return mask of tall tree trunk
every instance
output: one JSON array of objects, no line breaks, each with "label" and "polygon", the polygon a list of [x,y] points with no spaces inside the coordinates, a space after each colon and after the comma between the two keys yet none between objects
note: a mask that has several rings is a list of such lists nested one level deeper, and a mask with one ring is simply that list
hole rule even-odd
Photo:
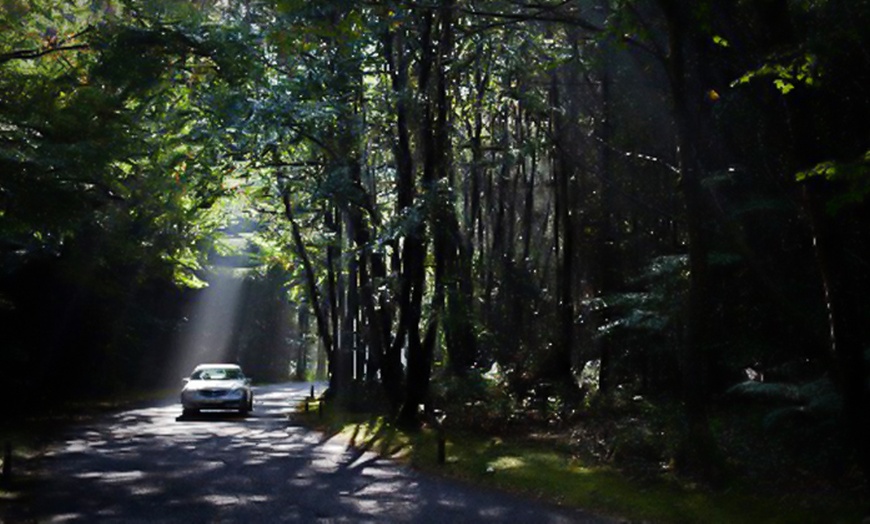
[{"label": "tall tree trunk", "polygon": [[552,117],[554,197],[556,210],[554,214],[554,236],[556,244],[557,264],[556,276],[557,288],[557,335],[555,351],[551,356],[545,375],[559,383],[569,384],[573,383],[572,367],[573,363],[574,321],[574,228],[569,190],[572,166],[566,150],[565,137],[566,130],[565,118],[562,112],[564,102],[561,97],[558,74],[553,72],[551,78],[551,106],[554,110]]},{"label": "tall tree trunk", "polygon": [[449,96],[449,65],[453,50],[453,24],[454,0],[442,0],[436,13],[424,13],[423,18],[423,30],[421,35],[420,90],[430,94],[423,109],[421,146],[423,151],[423,185],[431,197],[427,199],[431,206],[428,216],[432,227],[435,270],[434,291],[426,335],[417,355],[408,355],[408,377],[405,402],[398,421],[406,427],[415,427],[419,424],[418,405],[427,402],[432,362],[439,324],[443,325],[451,371],[461,375],[474,361],[475,346],[470,314],[471,297],[460,296],[459,289],[460,272],[461,234],[454,204],[454,183],[451,167],[451,147],[449,130],[451,107]]},{"label": "tall tree trunk", "polygon": [[373,236],[370,224],[376,221],[373,210],[369,211],[369,220],[363,215],[364,208],[372,207],[367,201],[369,195],[362,187],[360,162],[354,160],[347,166],[352,184],[359,190],[360,202],[350,204],[347,212],[348,228],[360,257],[360,263],[358,269],[359,286],[358,288],[360,304],[366,320],[366,339],[371,357],[370,362],[375,366],[370,372],[375,373],[386,357],[391,339],[390,335],[392,319],[390,304],[384,296],[379,302],[376,298],[375,287],[386,279],[387,270],[383,256],[372,251]]},{"label": "tall tree trunk", "polygon": [[441,212],[443,216],[441,237],[444,243],[441,249],[445,257],[444,264],[446,291],[445,339],[450,368],[454,375],[463,376],[476,361],[477,347],[473,323],[473,307],[472,251],[466,247],[471,244],[465,240],[456,212],[455,199],[456,184],[452,162],[453,149],[450,138],[450,118],[452,106],[449,94],[450,82],[449,64],[453,61],[455,0],[443,0],[440,12],[440,34],[437,73],[437,115],[435,133],[435,144],[439,154],[437,179],[442,186],[446,180],[447,191]]},{"label": "tall tree trunk", "polygon": [[316,324],[327,360],[327,374],[330,381],[330,389],[334,386],[333,382],[335,373],[333,369],[335,350],[328,314],[324,307],[313,266],[302,238],[300,229],[293,212],[293,205],[289,192],[285,191],[282,197],[286,217],[290,223],[294,245],[294,249],[303,267],[308,298],[315,316]]},{"label": "tall tree trunk", "polygon": [[[611,152],[612,128],[612,104],[611,81],[612,83],[610,52],[612,42],[606,41],[602,48],[605,55],[601,81],[601,114],[599,132],[599,169],[602,182],[601,187],[600,219],[598,244],[599,248],[598,280],[595,292],[600,296],[615,292],[616,275],[618,274],[616,255],[616,234],[613,215],[615,202],[613,184],[613,165]],[[605,396],[611,391],[611,344],[608,337],[598,337],[597,343],[600,362],[599,375],[599,392]],[[589,324],[596,326],[607,323],[607,318],[597,318]],[[601,317],[600,313],[595,316]]]},{"label": "tall tree trunk", "polygon": [[296,369],[295,380],[300,381],[306,380],[308,372],[308,356],[309,348],[307,342],[307,336],[310,329],[309,311],[307,305],[303,304],[297,304],[297,321],[299,333],[297,339],[297,348]]},{"label": "tall tree trunk", "polygon": [[382,39],[385,57],[390,73],[393,93],[395,98],[395,139],[394,153],[397,173],[396,182],[397,201],[396,212],[398,216],[405,216],[411,222],[401,247],[401,255],[396,261],[394,270],[399,273],[398,308],[399,315],[396,333],[386,351],[382,365],[382,384],[393,411],[397,413],[404,397],[403,385],[404,377],[401,358],[403,348],[407,346],[409,353],[420,350],[419,323],[422,313],[422,292],[425,276],[425,225],[422,221],[413,219],[414,215],[409,213],[414,205],[416,194],[415,173],[408,114],[408,69],[404,28],[400,28],[397,32],[387,32]]},{"label": "tall tree trunk", "polygon": [[687,471],[711,482],[722,481],[723,466],[717,445],[710,430],[707,401],[709,392],[712,305],[710,296],[709,245],[705,225],[709,222],[701,179],[703,171],[697,142],[701,131],[700,125],[702,92],[694,83],[699,65],[686,54],[693,52],[694,42],[691,31],[690,8],[675,0],[660,0],[659,4],[667,20],[670,54],[666,60],[679,148],[680,185],[685,211],[690,276],[685,319],[686,323],[681,362],[683,387],[683,399],[688,430],[678,458],[679,465]]},{"label": "tall tree trunk", "polygon": [[[522,224],[522,261],[526,266],[530,266],[531,246],[531,239],[534,226],[534,211],[537,169],[537,147],[531,151],[528,159],[523,161],[528,163],[527,174],[525,181],[525,189]],[[527,131],[537,134],[537,129]],[[537,143],[537,135],[532,142]],[[525,124],[527,128],[531,124]]]},{"label": "tall tree trunk", "polygon": [[[359,317],[360,291],[359,282],[368,277],[365,257],[362,253],[349,256],[347,267],[347,277],[342,326],[342,339],[343,351],[347,352],[349,361],[353,363],[352,379],[361,381],[364,377],[366,360],[364,351],[365,347],[358,336],[360,332],[358,321]],[[354,238],[353,226],[350,220],[346,218],[347,237]]]},{"label": "tall tree trunk", "polygon": [[341,260],[343,239],[340,222],[337,218],[338,210],[330,209],[324,212],[327,228],[335,233],[335,239],[327,248],[327,303],[329,311],[331,334],[334,346],[331,362],[330,391],[331,395],[340,395],[348,391],[352,372],[349,363],[349,349],[342,336],[341,325],[341,316],[343,312],[344,290],[343,273],[341,268],[337,266],[337,262]]},{"label": "tall tree trunk", "polygon": [[832,214],[826,208],[828,192],[823,181],[812,180],[804,188],[804,201],[812,222],[816,259],[822,285],[824,299],[828,315],[828,347],[835,363],[833,376],[843,399],[843,418],[848,439],[854,448],[858,462],[865,479],[870,480],[870,396],[868,360],[865,354],[869,331],[865,314],[866,306],[867,276],[848,259],[855,257],[850,252],[857,243],[849,236],[856,234],[850,222],[867,224],[867,203],[860,204],[859,217],[847,217]]},{"label": "tall tree trunk", "polygon": [[[407,269],[422,272],[419,282],[415,278],[409,299],[414,303],[409,309],[407,332],[407,376],[404,401],[396,422],[403,427],[413,429],[420,425],[418,406],[426,400],[431,370],[431,356],[421,338],[419,317],[415,318],[418,313],[422,314],[422,286],[425,276],[423,265],[425,250],[413,254],[419,258],[408,261],[416,265]],[[437,21],[432,10],[426,9],[420,15],[420,53],[418,86],[421,92],[425,94],[422,110],[422,119],[420,143],[422,150],[422,189],[430,195],[434,194],[438,158],[435,129],[436,110],[433,106],[433,87],[430,79],[436,71],[437,60],[433,42],[437,37]],[[432,310],[429,315],[437,315],[440,313]],[[420,310],[416,306],[418,297],[420,301]],[[425,227],[423,223],[416,227]]]}]

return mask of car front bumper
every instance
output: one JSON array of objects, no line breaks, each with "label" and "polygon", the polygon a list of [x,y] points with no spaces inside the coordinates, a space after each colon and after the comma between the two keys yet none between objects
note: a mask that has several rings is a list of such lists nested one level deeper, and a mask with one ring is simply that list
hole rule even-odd
[{"label": "car front bumper", "polygon": [[233,409],[242,410],[246,409],[249,405],[248,395],[243,392],[237,392],[217,390],[207,390],[203,391],[193,391],[181,393],[181,402],[183,409],[187,410],[194,409]]}]

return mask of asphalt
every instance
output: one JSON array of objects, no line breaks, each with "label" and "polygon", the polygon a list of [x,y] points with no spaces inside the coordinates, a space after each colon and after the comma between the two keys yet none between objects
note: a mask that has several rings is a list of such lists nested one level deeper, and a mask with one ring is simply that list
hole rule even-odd
[{"label": "asphalt", "polygon": [[174,399],[116,413],[69,429],[44,455],[21,466],[33,481],[27,497],[0,505],[0,522],[7,524],[31,522],[61,523],[106,522],[130,523],[367,522],[454,523],[465,522],[604,523],[617,521],[575,509],[553,506],[420,473],[390,460],[349,447],[340,437],[329,437],[296,424],[287,415],[310,391],[310,383],[292,383],[255,388],[255,411],[247,417],[207,412],[195,418],[180,418],[181,407]]}]

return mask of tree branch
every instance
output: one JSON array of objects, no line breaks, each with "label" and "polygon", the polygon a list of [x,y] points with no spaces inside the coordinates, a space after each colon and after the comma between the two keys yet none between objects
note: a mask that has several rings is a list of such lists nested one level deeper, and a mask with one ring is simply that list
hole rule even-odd
[{"label": "tree branch", "polygon": [[0,66],[13,60],[33,60],[53,53],[69,51],[78,51],[91,49],[89,44],[74,44],[76,45],[56,46],[34,49],[21,50],[0,54]]},{"label": "tree branch", "polygon": [[90,44],[68,44],[93,30],[93,26],[89,25],[84,29],[61,40],[53,39],[48,45],[41,48],[18,50],[0,54],[0,66],[12,60],[33,60],[57,52],[74,51],[91,50]]}]

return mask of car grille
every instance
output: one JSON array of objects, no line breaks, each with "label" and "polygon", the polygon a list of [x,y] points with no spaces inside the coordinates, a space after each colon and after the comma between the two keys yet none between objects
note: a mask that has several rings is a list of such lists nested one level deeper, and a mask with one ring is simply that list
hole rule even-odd
[{"label": "car grille", "polygon": [[201,396],[209,398],[215,398],[224,396],[227,392],[226,390],[213,389],[209,390],[201,390]]}]

